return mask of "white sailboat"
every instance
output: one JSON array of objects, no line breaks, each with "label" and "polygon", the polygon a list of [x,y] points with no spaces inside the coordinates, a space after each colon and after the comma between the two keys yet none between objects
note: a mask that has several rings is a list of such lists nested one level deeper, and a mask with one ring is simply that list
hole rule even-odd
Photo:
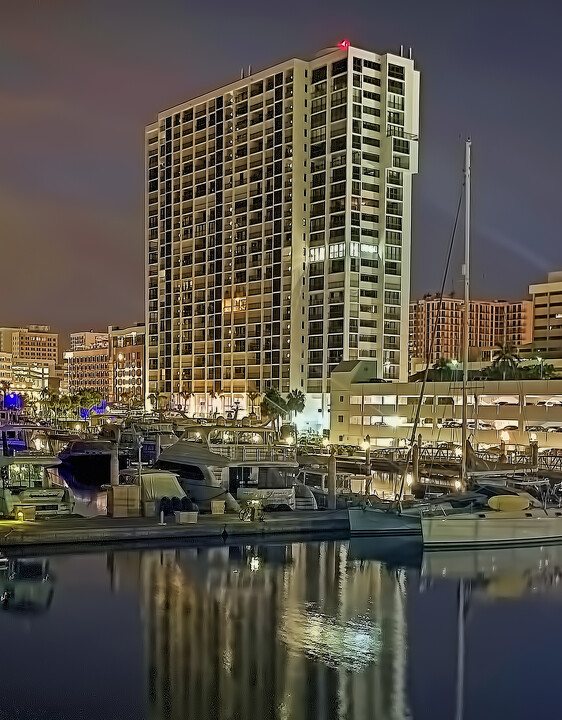
[{"label": "white sailboat", "polygon": [[[444,508],[437,512],[422,513],[421,522],[424,548],[446,548],[496,546],[530,544],[562,541],[562,508],[537,507],[529,496],[521,494],[521,496],[498,496],[488,501],[488,509],[480,508],[461,513],[448,514]],[[471,168],[471,143],[468,139],[465,148],[465,259],[463,271],[465,292],[463,356],[463,407],[462,440],[463,448],[461,481],[465,482],[467,477],[467,414],[466,394],[468,363],[469,284],[470,262],[470,190]]]}]

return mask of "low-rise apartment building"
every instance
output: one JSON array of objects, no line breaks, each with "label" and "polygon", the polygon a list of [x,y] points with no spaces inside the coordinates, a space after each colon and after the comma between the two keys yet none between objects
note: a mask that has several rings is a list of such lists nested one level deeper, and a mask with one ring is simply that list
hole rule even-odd
[{"label": "low-rise apartment building", "polygon": [[[369,361],[350,361],[339,364],[332,376],[330,440],[335,443],[360,445],[369,436],[371,444],[378,447],[399,447],[409,442],[420,397],[421,382],[382,382],[375,377]],[[539,447],[562,448],[562,380],[487,381],[475,380],[468,383],[467,412],[470,436],[474,444],[497,446],[502,440],[507,446],[528,445],[530,441],[537,440]],[[459,377],[459,382],[427,382],[421,402],[419,424],[415,435],[421,435],[423,443],[451,442],[461,444],[462,384]]]}]

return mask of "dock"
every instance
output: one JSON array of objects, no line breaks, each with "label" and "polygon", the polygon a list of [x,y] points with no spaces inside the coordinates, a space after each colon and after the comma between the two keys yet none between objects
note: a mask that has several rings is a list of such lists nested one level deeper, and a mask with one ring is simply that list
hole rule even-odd
[{"label": "dock", "polygon": [[201,515],[196,523],[176,524],[173,517],[166,518],[166,524],[161,525],[157,518],[115,518],[104,516],[85,518],[78,516],[31,521],[0,520],[0,550],[36,546],[62,546],[99,545],[131,542],[143,544],[169,542],[174,540],[197,543],[212,540],[224,542],[247,538],[267,540],[276,537],[293,535],[309,539],[323,539],[335,534],[349,536],[349,523],[347,510],[326,511],[293,511],[266,514],[264,521],[243,522],[235,515]]}]

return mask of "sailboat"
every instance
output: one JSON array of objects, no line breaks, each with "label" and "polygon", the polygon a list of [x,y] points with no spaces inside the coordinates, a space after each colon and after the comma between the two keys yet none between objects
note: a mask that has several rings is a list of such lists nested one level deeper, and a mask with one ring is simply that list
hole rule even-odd
[{"label": "sailboat", "polygon": [[[402,475],[402,483],[395,502],[383,502],[348,508],[351,536],[421,536],[421,513],[437,506],[441,511],[458,512],[469,506],[484,507],[487,501],[487,493],[483,495],[479,492],[450,494],[429,502],[422,503],[418,502],[402,503],[404,484],[410,461],[414,464],[414,454],[419,450],[415,440],[430,363],[431,350],[429,351],[423,380],[421,384],[418,404],[412,430],[408,461]],[[445,269],[441,294],[442,298],[461,205],[461,197],[458,206]],[[463,444],[466,443],[466,417],[463,416]],[[434,340],[437,328],[437,318],[434,323],[432,345]],[[466,416],[466,396],[464,406]]]},{"label": "sailboat", "polygon": [[[450,514],[442,507],[440,512],[422,512],[421,523],[424,548],[482,547],[541,543],[562,541],[562,508],[541,506],[528,495],[521,494],[501,495],[489,498],[487,508],[473,507],[466,512]],[[471,144],[469,139],[465,146],[465,252],[463,272],[465,293],[463,357],[463,402],[461,482],[465,483],[468,476],[467,457],[467,401],[469,294],[470,257],[470,200]]]}]

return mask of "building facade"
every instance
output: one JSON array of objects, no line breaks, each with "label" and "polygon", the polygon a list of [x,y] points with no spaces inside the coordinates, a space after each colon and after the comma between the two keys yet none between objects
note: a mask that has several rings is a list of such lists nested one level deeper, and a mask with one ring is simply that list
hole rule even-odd
[{"label": "building facade", "polygon": [[342,359],[368,357],[376,363],[379,377],[405,378],[407,371],[412,176],[417,170],[419,75],[411,58],[390,54],[381,55],[352,47],[345,41],[310,60],[291,59],[160,113],[157,121],[146,128],[146,317],[148,341],[147,392],[164,394],[172,401],[183,390],[195,393],[197,408],[219,390],[227,408],[237,402],[247,411],[247,393],[273,386],[285,393],[295,388],[306,392],[309,423],[317,427],[326,424],[331,371]]},{"label": "building facade", "polygon": [[58,333],[52,333],[48,325],[32,325],[20,328],[0,327],[0,351],[11,353],[14,359],[42,362],[43,361],[56,363],[58,359]]},{"label": "building facade", "polygon": [[[502,381],[477,380],[468,382],[467,411],[469,434],[472,443],[484,446],[498,446],[502,441],[509,447],[529,445],[530,441],[537,441],[541,448],[562,448],[562,380],[510,380]],[[381,383],[374,376],[374,369],[365,361],[342,363],[334,373],[332,385],[330,440],[335,443],[361,445],[368,435],[373,446],[384,447],[403,447],[409,445],[415,416],[420,397],[421,382]],[[444,443],[461,444],[462,412],[462,381],[455,382],[428,382],[424,390],[416,436],[421,435],[423,442],[431,444]]]},{"label": "building facade", "polygon": [[[65,368],[65,386],[70,394],[74,394],[86,389],[94,389],[99,391],[105,400],[110,400],[112,396],[112,374],[109,337],[107,333],[81,333],[71,333],[71,346],[73,337],[75,349],[63,353]],[[80,344],[81,339],[87,340],[89,335],[95,335],[94,342],[91,346]]]},{"label": "building facade", "polygon": [[1,379],[10,382],[12,391],[37,399],[41,390],[45,388],[57,389],[59,380],[56,376],[56,368],[58,360],[58,334],[51,332],[49,325],[30,325],[26,327],[0,327],[0,369]]},{"label": "building facade", "polygon": [[111,359],[112,387],[111,396],[114,401],[121,402],[131,406],[138,405],[144,401],[145,379],[145,327],[143,322],[130,327],[122,328],[109,326],[108,331]]},{"label": "building facade", "polygon": [[108,332],[95,332],[91,329],[90,331],[86,331],[71,333],[70,338],[70,351],[81,350],[94,347],[106,347],[108,342]]},{"label": "building facade", "polygon": [[533,331],[532,335],[533,351],[540,354],[544,357],[551,358],[562,357],[562,271],[549,273],[546,282],[529,286],[529,293],[532,297],[533,309]]},{"label": "building facade", "polygon": [[[442,303],[440,297],[436,294],[410,303],[410,357],[420,359],[425,363],[429,355],[429,362],[434,363],[441,359],[454,359],[462,362],[464,299],[444,296]],[[495,346],[509,344],[517,347],[531,342],[533,330],[533,306],[531,301],[510,302],[498,300],[488,301],[474,300],[470,302],[469,317],[469,356],[475,360],[489,360]],[[432,335],[438,317],[433,346],[430,353]]]}]

